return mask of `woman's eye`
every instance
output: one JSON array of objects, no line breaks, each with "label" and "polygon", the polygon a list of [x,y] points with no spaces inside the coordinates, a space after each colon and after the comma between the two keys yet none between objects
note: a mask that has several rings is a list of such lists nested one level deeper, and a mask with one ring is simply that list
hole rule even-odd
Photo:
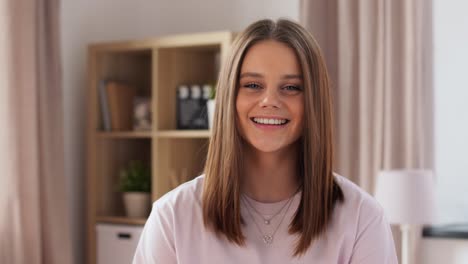
[{"label": "woman's eye", "polygon": [[300,91],[303,89],[299,86],[292,85],[288,85],[284,87],[285,90],[292,91]]},{"label": "woman's eye", "polygon": [[249,84],[245,84],[244,87],[247,88],[255,89],[259,89],[260,87],[258,84],[254,83],[247,83]]}]

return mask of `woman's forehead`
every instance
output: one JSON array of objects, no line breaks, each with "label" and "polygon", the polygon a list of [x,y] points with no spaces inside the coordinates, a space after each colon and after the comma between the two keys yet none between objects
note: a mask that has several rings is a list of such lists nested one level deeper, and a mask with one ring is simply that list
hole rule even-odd
[{"label": "woman's forehead", "polygon": [[301,69],[299,61],[295,52],[291,47],[284,43],[273,40],[266,40],[253,44],[247,51],[241,66],[240,77],[249,75],[252,77],[261,77],[272,73],[275,74],[280,74],[288,77],[301,75]]}]

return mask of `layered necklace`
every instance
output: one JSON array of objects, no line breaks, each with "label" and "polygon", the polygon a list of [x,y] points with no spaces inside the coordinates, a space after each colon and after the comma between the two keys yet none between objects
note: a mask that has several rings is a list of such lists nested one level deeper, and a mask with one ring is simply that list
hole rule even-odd
[{"label": "layered necklace", "polygon": [[[255,225],[264,243],[268,245],[272,244],[276,233],[281,225],[290,207],[295,196],[294,193],[287,201],[276,213],[269,217],[266,217],[261,213],[250,203],[246,197],[242,196],[242,199],[246,207],[247,211]],[[251,211],[251,209],[258,215],[263,219],[263,224],[267,226],[271,224],[273,219],[281,213],[286,207],[286,210],[283,215],[279,223],[273,230],[271,233],[265,233],[255,219]]]}]

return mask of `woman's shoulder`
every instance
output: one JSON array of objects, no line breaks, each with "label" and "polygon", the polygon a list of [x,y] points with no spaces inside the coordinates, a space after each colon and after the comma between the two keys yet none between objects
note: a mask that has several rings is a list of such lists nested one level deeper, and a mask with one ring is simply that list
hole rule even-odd
[{"label": "woman's shoulder", "polygon": [[379,217],[383,215],[383,209],[373,196],[372,196],[349,179],[335,173],[334,175],[336,182],[341,189],[343,193],[344,197],[344,201],[341,208],[347,212],[362,215]]},{"label": "woman's shoulder", "polygon": [[190,209],[197,205],[201,205],[201,196],[203,188],[204,176],[205,175],[201,175],[180,185],[165,194],[153,203],[153,207],[155,207],[161,210],[168,210],[173,211]]},{"label": "woman's shoulder", "polygon": [[344,238],[350,258],[350,263],[382,263],[382,259],[387,261],[384,263],[397,263],[394,245],[390,226],[385,216],[383,209],[373,197],[348,179],[339,175],[335,175],[335,180],[342,190],[344,195],[344,202],[335,207],[333,223],[330,232],[337,238]]}]

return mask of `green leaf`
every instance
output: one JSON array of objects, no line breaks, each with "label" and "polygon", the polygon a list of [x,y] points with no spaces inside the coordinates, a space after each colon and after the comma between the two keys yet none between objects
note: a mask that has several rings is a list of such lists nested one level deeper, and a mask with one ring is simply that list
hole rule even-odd
[{"label": "green leaf", "polygon": [[141,161],[137,160],[132,160],[125,169],[121,169],[119,176],[119,190],[122,192],[151,192],[151,172],[150,168]]}]

